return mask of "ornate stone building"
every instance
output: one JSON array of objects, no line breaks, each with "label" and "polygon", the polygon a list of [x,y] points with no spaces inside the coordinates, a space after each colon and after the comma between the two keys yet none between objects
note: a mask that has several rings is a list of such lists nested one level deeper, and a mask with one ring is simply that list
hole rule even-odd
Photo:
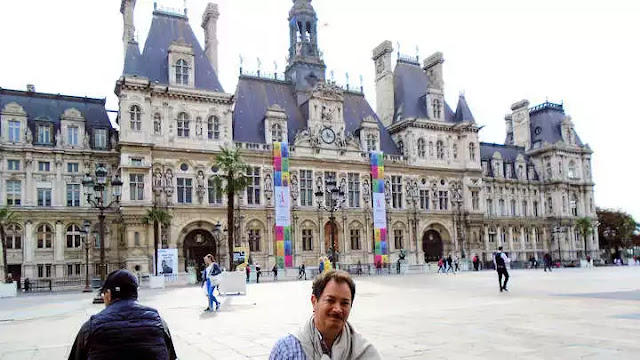
[{"label": "ornate stone building", "polygon": [[[16,231],[33,249],[41,220],[50,222],[56,253],[27,258],[11,255],[10,264],[23,264],[23,274],[33,274],[38,263],[51,263],[56,267],[55,276],[64,276],[68,261],[62,235],[67,224],[78,223],[87,216],[82,199],[77,213],[62,205],[63,192],[53,197],[52,207],[35,205],[37,187],[27,174],[35,171],[36,157],[26,150],[36,149],[56,163],[56,175],[50,178],[61,185],[78,180],[63,171],[66,157],[78,155],[79,175],[99,162],[109,163],[124,181],[121,207],[106,240],[109,262],[145,272],[152,271],[153,231],[142,219],[152,206],[164,208],[174,216],[171,225],[161,230],[162,247],[177,248],[182,271],[199,262],[205,253],[217,253],[226,264],[226,240],[216,242],[211,232],[217,222],[226,227],[226,200],[214,183],[215,159],[222,146],[242,148],[245,161],[251,165],[249,188],[237,197],[235,246],[248,246],[253,261],[269,266],[275,262],[272,141],[289,141],[294,265],[312,265],[331,248],[330,234],[333,229],[340,264],[373,263],[373,245],[369,150],[384,151],[389,250],[391,262],[405,249],[409,264],[420,264],[453,252],[470,258],[475,253],[487,260],[500,244],[518,261],[549,252],[566,260],[576,259],[587,251],[596,258],[599,240],[591,235],[585,245],[573,227],[578,217],[595,218],[590,163],[591,150],[579,138],[561,104],[546,103],[532,108],[526,100],[516,103],[505,118],[507,130],[505,145],[479,142],[479,128],[463,94],[454,109],[445,101],[442,53],[436,53],[423,61],[398,54],[394,66],[392,42],[385,41],[372,51],[376,80],[376,112],[365,98],[361,87],[339,86],[326,78],[326,67],[318,47],[317,17],[310,0],[295,0],[287,21],[290,31],[287,68],[282,75],[241,72],[235,94],[226,93],[218,81],[217,5],[209,4],[201,20],[205,35],[204,50],[197,40],[186,15],[156,9],[142,53],[134,38],[133,12],[136,0],[122,0],[121,10],[124,20],[124,69],[115,90],[119,100],[119,135],[116,149],[103,150],[88,146],[76,150],[62,144],[39,148],[34,144],[16,144],[4,138],[12,134],[12,121],[37,123],[38,113],[11,105],[11,97],[1,92],[3,157],[1,175],[5,186],[21,178],[25,203],[16,205],[20,212],[30,211],[30,228],[24,220]],[[328,199],[314,195],[333,180],[344,193],[333,225],[318,205]],[[13,158],[34,158],[23,171],[7,168]],[[49,114],[56,124],[81,115]],[[27,99],[51,95],[20,92]],[[116,233],[119,241],[110,241]]]}]

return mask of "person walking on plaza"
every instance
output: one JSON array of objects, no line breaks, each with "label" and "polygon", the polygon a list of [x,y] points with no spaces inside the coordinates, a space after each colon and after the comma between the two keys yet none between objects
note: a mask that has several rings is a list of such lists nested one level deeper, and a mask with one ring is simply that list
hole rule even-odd
[{"label": "person walking on plaza", "polygon": [[453,262],[451,254],[450,253],[446,260],[447,269],[447,273],[448,272],[453,270]]},{"label": "person walking on plaza", "polygon": [[455,254],[453,258],[453,262],[455,267],[454,269],[454,273],[459,272],[460,272],[459,262],[459,258],[457,254]]},{"label": "person walking on plaza", "polygon": [[298,280],[301,280],[304,275],[304,280],[306,280],[306,271],[305,264],[300,265],[299,274]]},{"label": "person walking on plaza", "polygon": [[261,269],[259,263],[256,263],[255,267],[256,275],[256,282],[259,283],[259,279],[261,274]]},{"label": "person walking on plaza", "polygon": [[[500,290],[500,292],[504,291],[508,291],[507,287],[507,283],[509,279],[509,274],[507,270],[507,266],[510,262],[510,260],[506,254],[502,251],[504,247],[500,246],[498,249],[499,251],[494,256],[494,264],[496,268],[498,275]],[[504,283],[501,281],[504,275]]]},{"label": "person walking on plaza", "polygon": [[207,254],[204,258],[205,263],[206,267],[203,274],[203,281],[202,286],[208,299],[208,307],[203,311],[213,311],[213,304],[216,304],[215,310],[218,311],[220,306],[220,303],[214,295],[214,290],[219,284],[221,273],[222,272],[219,266],[215,261],[213,255]]},{"label": "person walking on plaza", "polygon": [[474,269],[474,271],[478,271],[479,265],[479,259],[477,254],[476,253],[473,257],[472,261]]},{"label": "person walking on plaza", "polygon": [[246,282],[249,283],[250,279],[250,273],[251,271],[250,266],[248,263],[245,268],[246,276]]},{"label": "person walking on plaza", "polygon": [[314,360],[329,359],[352,360],[377,360],[382,358],[378,350],[359,333],[348,321],[349,315],[352,308],[357,286],[349,274],[340,270],[330,270],[318,277],[313,283],[312,287],[311,302],[313,309],[313,314],[307,322],[303,324],[299,330],[294,331],[279,339],[274,345],[270,354],[269,360]]},{"label": "person walking on plaza", "polygon": [[68,359],[73,360],[98,359],[112,359],[173,360],[177,358],[170,333],[167,324],[161,317],[156,309],[142,305],[137,302],[138,292],[138,284],[136,276],[127,270],[118,270],[109,274],[100,290],[104,299],[105,309],[89,318],[81,327],[72,346]]},{"label": "person walking on plaza", "polygon": [[547,270],[548,269],[550,273],[552,270],[552,262],[551,255],[548,253],[546,253],[543,258],[544,268],[545,273]]},{"label": "person walking on plaza", "polygon": [[438,262],[438,268],[437,273],[441,273],[439,272],[445,273],[445,262],[443,257],[439,257]]},{"label": "person walking on plaza", "polygon": [[272,272],[274,277],[274,281],[277,281],[278,269],[277,264],[274,264],[273,269],[272,267]]},{"label": "person walking on plaza", "polygon": [[324,261],[321,257],[320,259],[318,271],[318,275],[322,274],[324,271]]}]

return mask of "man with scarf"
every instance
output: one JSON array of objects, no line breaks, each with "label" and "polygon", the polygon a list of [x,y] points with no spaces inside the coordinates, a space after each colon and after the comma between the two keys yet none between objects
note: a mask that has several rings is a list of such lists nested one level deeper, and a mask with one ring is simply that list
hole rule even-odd
[{"label": "man with scarf", "polygon": [[300,329],[285,336],[277,341],[270,354],[270,360],[373,360],[382,359],[381,355],[374,346],[370,343],[347,322],[355,295],[355,283],[348,273],[341,271],[331,270],[322,274],[313,282],[311,300],[314,314]]}]

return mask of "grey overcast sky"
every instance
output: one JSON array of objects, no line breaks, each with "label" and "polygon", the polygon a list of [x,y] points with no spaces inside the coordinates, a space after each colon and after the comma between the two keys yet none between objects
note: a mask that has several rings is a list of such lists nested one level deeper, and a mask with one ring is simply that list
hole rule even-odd
[{"label": "grey overcast sky", "polygon": [[[328,69],[334,71],[336,81],[344,83],[345,73],[349,73],[352,85],[359,85],[358,75],[363,75],[366,96],[375,109],[374,71],[370,50],[387,38],[404,54],[415,55],[417,46],[421,59],[441,50],[446,58],[444,72],[446,99],[454,109],[459,93],[463,90],[477,122],[484,127],[480,134],[482,141],[503,143],[505,135],[504,117],[513,102],[526,98],[534,105],[545,101],[564,102],[566,112],[571,115],[579,136],[594,149],[593,168],[597,206],[625,209],[640,221],[640,192],[636,186],[638,182],[640,117],[637,109],[640,79],[640,0],[446,0],[313,0],[319,19],[319,41]],[[0,87],[24,89],[27,83],[34,83],[37,91],[106,98],[108,109],[117,109],[117,100],[113,91],[123,65],[122,18],[119,12],[120,0],[0,0],[0,35],[2,51],[0,58]],[[256,70],[259,56],[263,71],[283,70],[288,46],[288,14],[292,0],[218,0],[221,14],[218,26],[220,79],[227,92],[235,93],[240,53],[246,69]],[[136,0],[135,23],[139,44],[143,47],[152,17],[153,0]],[[204,36],[200,24],[207,0],[187,0],[187,7],[191,25],[202,44]],[[183,8],[183,0],[158,0],[161,7]]]}]

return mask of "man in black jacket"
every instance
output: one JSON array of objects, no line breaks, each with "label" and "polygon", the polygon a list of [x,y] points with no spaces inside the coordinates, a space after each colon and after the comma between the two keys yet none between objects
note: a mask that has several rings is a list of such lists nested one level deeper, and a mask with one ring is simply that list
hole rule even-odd
[{"label": "man in black jacket", "polygon": [[69,360],[107,360],[112,359],[127,360],[131,359],[150,360],[175,360],[176,356],[168,326],[160,316],[157,310],[142,305],[137,302],[137,291],[138,285],[136,276],[127,270],[117,270],[108,275],[101,290],[103,295],[106,308],[98,314],[92,316],[80,329],[69,355]]}]

